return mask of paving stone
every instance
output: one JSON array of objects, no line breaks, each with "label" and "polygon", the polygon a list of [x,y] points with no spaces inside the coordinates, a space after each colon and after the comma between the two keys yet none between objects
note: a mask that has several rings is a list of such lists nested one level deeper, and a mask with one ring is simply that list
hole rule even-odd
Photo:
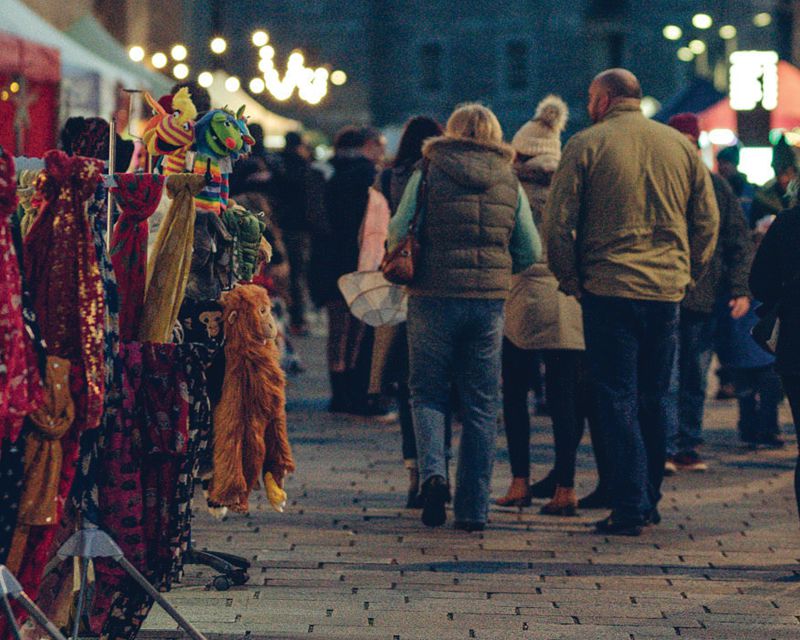
[{"label": "paving stone", "polygon": [[[538,516],[537,506],[527,510],[491,508],[489,529],[470,535],[447,526],[433,531],[419,524],[419,513],[402,510],[406,478],[401,459],[399,426],[336,418],[325,413],[324,344],[318,337],[296,340],[311,374],[289,381],[289,426],[299,472],[287,481],[290,503],[285,514],[274,514],[262,494],[254,494],[250,517],[232,515],[222,522],[212,520],[198,503],[193,535],[198,546],[238,553],[253,561],[250,583],[225,592],[205,591],[215,572],[208,567],[187,567],[185,579],[167,597],[212,640],[376,640],[578,640],[661,640],[673,638],[700,640],[800,639],[800,548],[792,489],[793,443],[779,452],[746,452],[737,446],[735,403],[708,402],[705,456],[712,466],[707,474],[680,474],[665,481],[661,526],[647,529],[640,539],[593,535],[592,523],[606,513],[588,511],[574,519]],[[533,417],[533,478],[541,478],[552,462],[551,429],[547,418]],[[140,637],[167,640],[184,638],[169,617],[155,606]],[[577,490],[582,496],[595,486],[589,439],[580,446]],[[499,495],[511,480],[501,435],[493,490]]]}]

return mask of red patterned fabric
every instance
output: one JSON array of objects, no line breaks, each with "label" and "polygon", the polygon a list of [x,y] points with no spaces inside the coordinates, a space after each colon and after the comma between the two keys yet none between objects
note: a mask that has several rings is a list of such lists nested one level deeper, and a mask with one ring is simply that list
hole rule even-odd
[{"label": "red patterned fabric", "polygon": [[13,159],[4,153],[0,158],[0,441],[8,438],[13,442],[17,439],[25,416],[40,406],[43,398],[43,387],[32,343],[26,331],[22,314],[22,292],[20,271],[8,220],[14,212],[17,204],[15,173]]},{"label": "red patterned fabric", "polygon": [[[76,408],[74,424],[62,439],[63,459],[58,491],[58,521],[62,517],[63,507],[75,477],[79,438],[83,431],[98,427],[103,410],[104,390],[104,320],[105,306],[102,281],[93,237],[87,213],[87,201],[93,196],[102,176],[102,163],[96,160],[69,156],[59,151],[49,151],[45,156],[45,169],[36,180],[40,212],[25,239],[24,268],[32,299],[49,355],[56,355],[71,360],[70,389]],[[32,598],[36,598],[44,567],[55,551],[52,547],[58,525],[31,527],[22,564],[17,577]]]},{"label": "red patterned fabric", "polygon": [[45,153],[45,169],[36,181],[37,200],[41,201],[40,212],[25,238],[24,268],[48,354],[70,359],[74,367],[81,367],[84,385],[76,399],[76,424],[79,431],[98,427],[103,408],[104,384],[104,306],[103,285],[86,207],[102,177],[102,163],[96,160],[67,155],[59,150]]},{"label": "red patterned fabric", "polygon": [[123,342],[134,340],[138,334],[139,322],[143,305],[146,279],[148,226],[148,218],[155,212],[163,192],[164,176],[151,174],[116,174],[115,178],[118,186],[113,190],[118,204],[123,211],[113,231],[111,245],[111,258],[120,293],[120,335]]}]

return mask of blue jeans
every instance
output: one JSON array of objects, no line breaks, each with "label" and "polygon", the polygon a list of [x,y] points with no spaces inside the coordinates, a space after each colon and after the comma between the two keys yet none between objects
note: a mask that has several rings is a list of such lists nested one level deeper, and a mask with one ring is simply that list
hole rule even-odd
[{"label": "blue jeans", "polygon": [[703,444],[702,429],[708,374],[713,353],[716,325],[716,316],[682,309],[680,313],[679,336],[679,347],[676,360],[674,399],[676,405],[668,436],[667,454],[672,457],[679,453],[694,450],[698,445]]},{"label": "blue jeans", "polygon": [[414,296],[409,299],[407,324],[410,362],[410,384],[420,477],[422,483],[436,475],[446,477],[445,421],[449,410],[452,381],[457,385],[463,428],[459,451],[454,502],[455,520],[460,521],[485,522],[489,508],[490,485],[495,452],[500,396],[500,374],[503,319],[503,300],[444,298]]},{"label": "blue jeans", "polygon": [[611,469],[611,489],[614,520],[640,525],[658,504],[666,454],[666,441],[670,418],[670,381],[678,339],[679,305],[675,303],[604,297],[585,294],[582,300],[587,357],[596,392],[599,429],[604,433]]}]

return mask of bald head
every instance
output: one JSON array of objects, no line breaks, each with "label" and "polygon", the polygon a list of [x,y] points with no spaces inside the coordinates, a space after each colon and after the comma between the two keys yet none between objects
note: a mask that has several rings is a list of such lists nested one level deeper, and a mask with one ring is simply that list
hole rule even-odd
[{"label": "bald head", "polygon": [[635,75],[626,69],[618,68],[612,68],[601,73],[595,77],[589,88],[589,114],[594,122],[600,121],[614,105],[621,100],[641,100],[642,96],[641,86]]}]

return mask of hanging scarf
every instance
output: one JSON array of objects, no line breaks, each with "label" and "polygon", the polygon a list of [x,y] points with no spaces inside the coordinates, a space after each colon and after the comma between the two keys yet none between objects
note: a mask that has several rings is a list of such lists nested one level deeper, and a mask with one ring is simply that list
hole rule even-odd
[{"label": "hanging scarf", "polygon": [[73,386],[78,390],[76,424],[80,431],[97,427],[103,410],[104,371],[103,362],[104,292],[92,232],[87,213],[87,203],[102,178],[100,161],[78,157],[69,157],[59,150],[45,153],[45,170],[38,177],[36,187],[42,201],[41,210],[24,241],[24,259],[26,280],[29,284],[37,317],[47,346],[48,354],[68,359],[75,368]]},{"label": "hanging scarf", "polygon": [[167,177],[167,192],[173,201],[159,231],[153,252],[149,257],[146,290],[139,335],[141,342],[169,342],[183,300],[191,264],[196,213],[194,198],[202,188],[205,182],[203,177],[190,174],[180,174]]},{"label": "hanging scarf", "polygon": [[18,436],[25,416],[42,402],[42,384],[31,339],[26,330],[23,316],[21,276],[9,222],[16,209],[17,201],[13,159],[3,153],[0,157],[0,441],[8,437],[14,442]]},{"label": "hanging scarf", "polygon": [[117,186],[114,190],[116,201],[123,211],[114,228],[111,244],[111,257],[116,278],[119,285],[121,301],[120,320],[120,334],[123,341],[127,342],[135,339],[138,333],[142,305],[144,301],[147,259],[148,218],[155,212],[162,194],[164,182],[164,176],[152,174],[115,174]]}]

